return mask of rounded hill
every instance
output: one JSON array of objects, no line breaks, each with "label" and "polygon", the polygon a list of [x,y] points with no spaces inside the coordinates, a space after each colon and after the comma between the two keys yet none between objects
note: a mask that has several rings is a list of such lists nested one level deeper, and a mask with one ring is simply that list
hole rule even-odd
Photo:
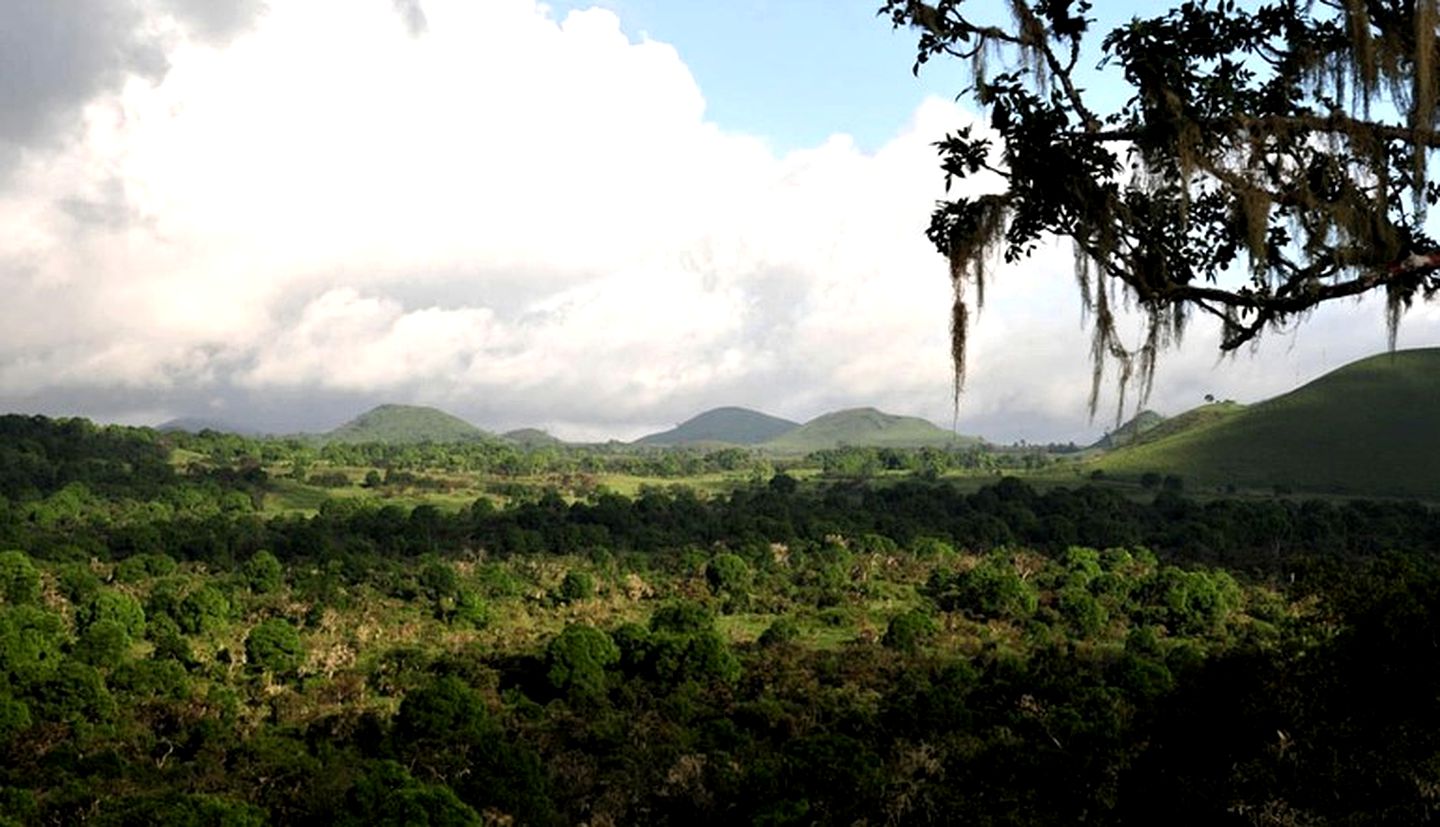
[{"label": "rounded hill", "polygon": [[697,444],[753,445],[765,442],[800,427],[798,423],[745,408],[731,406],[713,409],[698,415],[665,432],[648,435],[636,441],[637,445],[658,446]]},{"label": "rounded hill", "polygon": [[455,416],[431,407],[387,404],[372,409],[325,435],[325,440],[352,443],[372,442],[396,444],[427,442],[448,442],[477,441],[487,439],[490,435],[473,425]]},{"label": "rounded hill", "polygon": [[786,434],[765,444],[765,448],[780,452],[797,453],[840,447],[889,447],[893,448],[944,447],[977,444],[978,438],[957,435],[921,418],[889,414],[870,407],[838,411],[825,414]]}]

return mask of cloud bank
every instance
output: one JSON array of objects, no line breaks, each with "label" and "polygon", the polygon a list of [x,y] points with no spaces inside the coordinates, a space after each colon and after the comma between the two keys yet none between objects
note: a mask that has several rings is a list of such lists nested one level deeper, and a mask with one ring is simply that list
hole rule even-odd
[{"label": "cloud bank", "polygon": [[[0,80],[0,292],[0,407],[131,421],[204,413],[276,430],[328,428],[380,400],[437,404],[491,429],[541,424],[571,438],[631,437],[720,404],[742,404],[801,420],[838,407],[869,404],[950,423],[946,269],[921,233],[941,183],[930,143],[971,117],[945,101],[920,102],[911,123],[873,154],[839,134],[811,149],[776,155],[763,140],[706,120],[704,94],[670,45],[625,37],[613,12],[594,8],[557,18],[532,0],[316,0],[230,4],[69,0],[100,23],[80,28],[47,4],[6,7],[0,52],[24,49],[35,76]],[[1081,439],[1102,429],[1086,420],[1089,369],[1068,253],[1055,248],[1001,272],[973,335],[970,379],[958,425],[994,439]],[[1384,347],[1383,325],[1372,307],[1319,313],[1294,342],[1276,339],[1258,356],[1215,366],[1213,333],[1198,325],[1188,344],[1162,364],[1153,404],[1176,413],[1207,393],[1252,400]],[[1437,318],[1423,313],[1407,322],[1405,342],[1433,339]]]}]

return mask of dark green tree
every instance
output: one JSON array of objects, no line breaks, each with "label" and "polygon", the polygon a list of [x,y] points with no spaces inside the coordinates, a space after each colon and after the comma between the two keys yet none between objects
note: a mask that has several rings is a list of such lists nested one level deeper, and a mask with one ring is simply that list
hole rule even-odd
[{"label": "dark green tree", "polygon": [[920,646],[934,637],[939,630],[936,621],[927,612],[917,609],[901,613],[892,618],[882,639],[882,644],[887,647],[902,652],[912,653],[918,650]]},{"label": "dark green tree", "polygon": [[529,749],[508,742],[499,723],[490,714],[483,696],[456,676],[444,676],[407,694],[401,704],[394,724],[394,739],[401,755],[417,777],[445,779],[467,804],[480,810],[495,805],[524,823],[547,824],[553,819],[544,777],[538,758]]},{"label": "dark green tree", "polygon": [[401,765],[393,761],[381,761],[372,767],[357,781],[348,794],[345,813],[336,823],[358,827],[477,827],[484,823],[478,813],[459,799],[449,787],[422,783],[416,779]]},{"label": "dark green tree", "polygon": [[39,573],[30,558],[25,552],[17,550],[0,551],[0,599],[7,603],[14,605],[32,604],[38,601],[41,593],[41,582]]},{"label": "dark green tree", "polygon": [[265,812],[254,805],[213,795],[189,794],[176,791],[163,794],[128,797],[107,803],[94,820],[95,824],[105,827],[137,827],[162,824],[177,827],[261,827],[268,822]]},{"label": "dark green tree", "polygon": [[718,554],[706,564],[706,579],[713,594],[744,594],[750,588],[752,575],[749,565],[738,555],[726,552]]},{"label": "dark green tree", "polygon": [[104,619],[91,624],[79,635],[74,648],[74,655],[87,664],[101,668],[113,668],[123,662],[133,640],[118,621],[111,619]]},{"label": "dark green tree", "polygon": [[63,621],[59,616],[32,606],[0,607],[0,687],[9,686],[29,687],[40,683],[52,676],[63,658],[62,650],[65,640]]},{"label": "dark green tree", "polygon": [[277,591],[284,585],[284,573],[282,565],[272,552],[262,549],[254,554],[244,565],[243,572],[247,586],[257,594],[265,594]]},{"label": "dark green tree", "polygon": [[290,622],[272,617],[257,624],[250,632],[245,641],[246,659],[253,667],[272,672],[278,675],[294,674],[305,661],[305,650],[298,631]]},{"label": "dark green tree", "polygon": [[116,621],[130,638],[135,639],[142,637],[145,630],[145,615],[143,607],[137,599],[129,594],[109,589],[103,589],[92,595],[88,601],[77,609],[76,616],[77,628],[82,631],[97,622],[105,620]]},{"label": "dark green tree", "polygon": [[178,610],[177,620],[182,630],[189,634],[205,634],[223,628],[228,622],[231,609],[230,601],[223,592],[211,585],[204,585],[188,595],[182,600]]},{"label": "dark green tree", "polygon": [[573,698],[591,702],[603,700],[607,686],[606,668],[620,661],[620,651],[611,637],[602,630],[583,624],[569,624],[548,644],[546,650],[547,676],[552,686],[568,694]]},{"label": "dark green tree", "polygon": [[1033,615],[1038,606],[1038,594],[1033,584],[1021,576],[1006,553],[997,552],[991,554],[970,570],[949,574],[940,570],[933,573],[926,587],[927,594],[943,609],[950,611],[966,611],[984,618],[996,617],[1022,621]]}]

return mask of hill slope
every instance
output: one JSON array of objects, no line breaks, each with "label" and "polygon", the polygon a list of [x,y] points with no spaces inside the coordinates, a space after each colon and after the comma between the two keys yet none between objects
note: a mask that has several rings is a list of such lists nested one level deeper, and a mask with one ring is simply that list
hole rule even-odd
[{"label": "hill slope", "polygon": [[645,436],[635,441],[639,445],[659,446],[703,443],[721,443],[737,445],[752,445],[766,442],[800,427],[799,423],[739,407],[721,407],[704,412],[667,431]]},{"label": "hill slope", "polygon": [[486,440],[490,435],[471,424],[452,415],[431,407],[386,404],[376,407],[325,435],[326,441],[353,442],[376,442],[396,444],[425,442],[449,442]]},{"label": "hill slope", "polygon": [[1140,436],[1160,425],[1166,420],[1164,416],[1152,410],[1147,409],[1140,412],[1114,430],[1109,432],[1090,446],[1092,448],[1111,449],[1137,442]]},{"label": "hill slope", "polygon": [[921,418],[888,414],[873,408],[867,407],[839,411],[820,416],[800,427],[766,443],[761,447],[779,452],[804,452],[844,446],[887,447],[941,447],[979,443],[977,438],[957,435]]},{"label": "hill slope", "polygon": [[1247,407],[1223,404],[1206,406],[1189,413],[1189,426],[1176,430],[1163,426],[1149,432],[1139,445],[1122,448],[1096,461],[1096,466],[1117,474],[1153,472],[1181,475],[1189,487],[1234,485],[1241,488],[1285,487],[1292,490],[1334,494],[1440,497],[1440,405],[1440,348],[1377,355],[1352,363],[1282,396]]}]

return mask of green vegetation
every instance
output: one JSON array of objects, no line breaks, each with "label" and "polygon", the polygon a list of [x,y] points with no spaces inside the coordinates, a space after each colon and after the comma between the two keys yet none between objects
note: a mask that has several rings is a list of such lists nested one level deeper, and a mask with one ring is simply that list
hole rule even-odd
[{"label": "green vegetation", "polygon": [[1433,426],[1440,413],[1440,350],[1427,348],[1379,355],[1347,365],[1283,396],[1250,406],[1214,405],[1192,411],[1183,428],[1169,429],[1170,422],[1151,431],[1140,445],[1124,448],[1099,460],[1097,466],[1112,475],[1137,475],[1147,472],[1180,476],[1193,487],[1295,491],[1332,494],[1440,497],[1440,480],[1432,458],[1440,453],[1440,434]]},{"label": "green vegetation", "polygon": [[161,432],[180,431],[197,434],[207,430],[219,433],[228,433],[246,436],[259,436],[259,432],[224,420],[201,417],[183,417],[169,420],[156,426],[156,430]]},{"label": "green vegetation", "polygon": [[704,412],[667,431],[646,436],[636,441],[637,445],[660,446],[702,444],[721,445],[756,445],[770,441],[799,427],[799,423],[738,407],[723,407]]},{"label": "green vegetation", "polygon": [[563,441],[543,430],[532,428],[522,428],[505,432],[501,435],[503,439],[526,448],[553,447],[564,445]]},{"label": "green vegetation", "polygon": [[970,446],[979,442],[978,438],[956,435],[920,418],[887,414],[872,408],[856,408],[822,415],[783,435],[765,442],[763,448],[784,453],[801,453],[850,446],[905,448]]},{"label": "green vegetation", "polygon": [[[837,448],[783,461],[748,452],[517,446],[496,442],[382,445],[171,434],[18,416],[0,420],[0,656],[0,807],[14,823],[953,823],[957,812],[978,823],[1230,823],[1238,813],[1289,813],[1295,823],[1420,823],[1433,811],[1440,685],[1425,658],[1440,616],[1440,514],[1415,503],[1186,498],[1194,486],[1153,471],[1139,484],[1078,485],[1088,466],[1033,465],[1045,488],[993,473],[1003,462],[1025,472],[1044,450]],[[275,510],[276,499],[303,495],[307,509]]]},{"label": "green vegetation", "polygon": [[399,444],[419,442],[456,442],[485,440],[494,438],[472,424],[434,408],[391,404],[376,407],[325,435],[324,440],[346,443],[366,443]]}]

